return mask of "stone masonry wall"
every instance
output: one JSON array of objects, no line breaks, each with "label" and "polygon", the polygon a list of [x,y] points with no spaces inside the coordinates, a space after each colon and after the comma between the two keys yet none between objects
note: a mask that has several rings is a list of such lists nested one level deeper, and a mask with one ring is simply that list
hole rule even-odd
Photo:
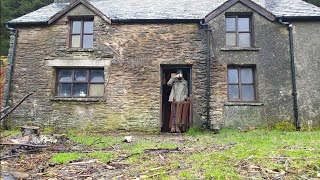
[{"label": "stone masonry wall", "polygon": [[318,22],[293,22],[293,39],[294,43],[297,84],[298,101],[299,113],[299,117],[302,127],[308,126],[308,121],[310,125],[316,126],[320,126],[320,86],[319,82],[320,72],[320,59],[319,61],[320,53],[320,43],[318,39],[319,35],[320,23]]},{"label": "stone masonry wall", "polygon": [[[81,4],[48,27],[37,27],[19,28],[17,55],[14,69],[12,99],[14,104],[23,96],[31,91],[35,93],[16,110],[13,117],[19,125],[29,121],[41,125],[54,126],[64,128],[128,129],[151,130],[159,130],[160,104],[160,64],[192,64],[194,112],[193,119],[196,124],[201,124],[205,118],[205,95],[204,91],[206,84],[206,61],[205,32],[196,24],[109,24],[97,16],[94,16],[94,49],[86,50],[68,48],[68,16],[83,15],[94,15]],[[84,61],[89,63],[95,61],[109,61],[104,67],[105,75],[105,96],[101,99],[63,99],[55,97],[55,67],[48,64],[60,61],[64,63],[71,62]]]},{"label": "stone masonry wall", "polygon": [[[225,13],[221,14],[209,22],[212,31],[213,41],[212,47],[215,55],[214,64],[212,71],[212,85],[211,92],[213,96],[211,99],[211,115],[212,127],[233,127],[233,128],[250,126],[263,126],[279,122],[286,121],[293,122],[293,117],[291,89],[291,77],[289,51],[289,43],[287,27],[278,23],[271,22],[242,3],[237,3],[225,12],[241,12],[252,13],[253,39],[253,48],[245,49],[225,48]],[[257,101],[253,103],[244,103],[228,102],[227,93],[227,65],[255,65],[256,69]]]}]

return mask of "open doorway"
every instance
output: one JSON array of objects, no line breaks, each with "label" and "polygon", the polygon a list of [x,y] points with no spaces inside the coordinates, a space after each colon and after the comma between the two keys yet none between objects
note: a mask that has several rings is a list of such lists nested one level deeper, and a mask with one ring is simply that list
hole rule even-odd
[{"label": "open doorway", "polygon": [[[192,91],[191,84],[192,86],[192,76],[191,78],[192,73],[192,69],[191,65],[161,65],[161,90],[160,88],[161,96],[161,132],[170,132],[169,124],[170,120],[171,108],[171,103],[168,101],[172,87],[167,85],[167,83],[170,79],[173,74],[174,76],[178,69],[180,69],[183,71],[183,77],[188,83],[188,96],[191,97]],[[192,107],[192,106],[193,105],[189,106]],[[189,112],[191,112],[190,109]],[[189,118],[191,118],[190,115]]]}]

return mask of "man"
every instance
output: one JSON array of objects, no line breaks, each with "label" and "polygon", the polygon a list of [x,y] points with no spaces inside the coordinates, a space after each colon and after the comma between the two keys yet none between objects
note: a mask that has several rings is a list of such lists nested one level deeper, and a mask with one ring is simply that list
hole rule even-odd
[{"label": "man", "polygon": [[[172,86],[171,92],[169,98],[169,102],[173,103],[173,98],[175,103],[181,102],[187,100],[188,96],[188,86],[187,82],[183,77],[183,73],[181,69],[178,69],[176,73],[176,76],[170,78],[170,79],[167,83],[167,85]],[[171,114],[172,117],[171,132],[176,132],[180,133],[180,122],[181,118],[176,118],[176,104],[173,104],[172,106],[173,110],[173,114]]]}]

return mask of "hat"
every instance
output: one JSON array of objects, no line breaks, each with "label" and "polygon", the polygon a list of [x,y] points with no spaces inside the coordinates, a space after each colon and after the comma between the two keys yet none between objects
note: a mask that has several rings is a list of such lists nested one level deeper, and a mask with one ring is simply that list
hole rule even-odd
[{"label": "hat", "polygon": [[179,68],[176,72],[176,74],[183,74],[183,71],[180,69]]}]

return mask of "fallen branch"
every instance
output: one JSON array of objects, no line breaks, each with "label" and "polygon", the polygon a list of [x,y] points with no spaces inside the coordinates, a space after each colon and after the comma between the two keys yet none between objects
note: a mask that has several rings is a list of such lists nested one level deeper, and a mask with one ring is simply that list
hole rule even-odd
[{"label": "fallen branch", "polygon": [[0,114],[4,112],[10,108],[8,105],[7,107],[6,107],[0,111]]},{"label": "fallen branch", "polygon": [[29,94],[23,97],[23,99],[10,110],[5,114],[4,115],[0,117],[0,121],[1,121],[6,117],[13,111],[26,99],[34,93],[29,93]]},{"label": "fallen branch", "polygon": [[2,160],[15,157],[19,157],[20,155],[19,154],[17,155],[6,156],[0,157],[0,160]]},{"label": "fallen branch", "polygon": [[0,145],[4,145],[19,146],[24,146],[38,148],[46,148],[51,146],[48,145],[39,145],[27,144],[23,144],[9,143],[0,143]]},{"label": "fallen branch", "polygon": [[150,149],[145,149],[143,152],[147,154],[150,153],[163,153],[176,152],[180,152],[179,148],[178,147],[176,148],[164,148]]}]

